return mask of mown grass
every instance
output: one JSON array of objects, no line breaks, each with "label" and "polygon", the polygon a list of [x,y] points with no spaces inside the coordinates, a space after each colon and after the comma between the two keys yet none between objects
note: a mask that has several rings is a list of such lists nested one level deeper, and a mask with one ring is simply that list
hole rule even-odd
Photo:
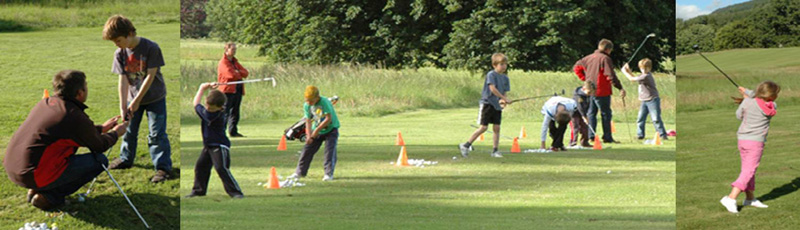
[{"label": "mown grass", "polygon": [[[93,27],[102,26],[110,16],[121,12],[133,21],[135,26],[147,24],[162,23],[180,23],[180,2],[176,0],[124,0],[102,1],[78,1],[54,0],[52,1],[10,1],[0,4],[0,32],[25,31],[64,27]],[[95,33],[98,38],[101,33]]]},{"label": "mown grass", "polygon": [[[324,96],[340,95],[342,101],[337,105],[344,115],[375,117],[421,109],[477,108],[485,73],[428,68],[396,70],[354,65],[311,66],[292,64],[270,64],[265,57],[256,57],[256,47],[239,46],[237,57],[251,73],[250,78],[276,77],[279,87],[273,88],[267,83],[247,84],[242,107],[243,119],[294,117],[303,101],[302,93],[306,85],[312,84],[318,86]],[[222,56],[223,43],[200,40],[181,40],[181,58],[183,106],[189,106],[198,85],[202,82],[217,81],[217,63]],[[581,83],[573,73],[563,72],[525,72],[512,69],[509,74],[511,84],[510,99],[550,94],[565,88],[568,98]],[[626,118],[633,122],[638,114],[637,85],[627,80],[622,82],[629,94],[624,107],[620,97],[614,95],[612,103],[615,122],[623,123]],[[674,125],[675,97],[675,78],[669,75],[656,74],[657,84],[662,100],[663,120]],[[534,100],[515,104],[509,107],[504,117],[525,118],[540,116],[542,100]],[[191,118],[195,116],[191,110],[182,110],[182,118]]]},{"label": "mown grass", "polygon": [[796,215],[800,210],[796,204],[800,201],[797,191],[800,186],[800,161],[796,156],[796,136],[798,113],[798,96],[800,60],[795,57],[800,48],[779,49],[744,49],[704,54],[741,85],[752,89],[761,81],[772,80],[781,85],[782,90],[777,101],[779,113],[771,120],[770,131],[762,159],[756,175],[756,197],[771,207],[767,209],[745,208],[738,214],[728,213],[719,203],[719,199],[730,192],[730,185],[738,176],[740,169],[740,159],[737,147],[736,131],[741,122],[734,115],[737,105],[733,104],[729,96],[740,96],[738,92],[729,82],[701,57],[696,55],[678,57],[678,92],[679,96],[678,122],[680,138],[677,154],[677,207],[678,229],[793,229],[800,223]]},{"label": "mown grass", "polygon": [[[182,207],[181,226],[188,229],[213,228],[248,229],[563,229],[675,229],[674,141],[667,141],[664,146],[648,146],[630,143],[627,136],[617,134],[624,144],[604,145],[611,148],[602,151],[582,150],[543,154],[508,154],[502,159],[490,158],[491,140],[479,141],[468,159],[452,159],[459,154],[455,144],[464,141],[473,130],[475,110],[469,109],[420,110],[378,117],[340,116],[341,125],[335,181],[322,183],[322,151],[317,154],[307,177],[301,180],[307,186],[268,191],[257,184],[266,180],[270,167],[276,167],[278,174],[285,177],[293,172],[302,143],[295,141],[288,142],[288,151],[275,151],[283,129],[294,123],[296,119],[245,119],[239,129],[248,137],[232,139],[231,170],[246,195],[242,200],[231,199],[225,193],[216,174],[211,177],[208,196],[181,200]],[[192,168],[202,147],[198,118],[182,119],[183,165]],[[528,137],[520,141],[521,149],[538,148],[541,117],[526,119],[504,118],[501,134],[514,137],[523,125],[529,129]],[[400,168],[388,164],[396,160],[401,147],[394,145],[396,132],[402,132],[410,158],[440,162],[435,166]],[[188,194],[192,186],[193,170],[184,170],[181,183],[182,194]],[[509,152],[511,141],[502,138],[500,150]],[[337,112],[347,111],[337,105]]]},{"label": "mown grass", "polygon": [[[41,99],[43,89],[51,88],[52,75],[63,69],[76,69],[86,72],[89,89],[87,114],[98,124],[119,113],[117,90],[118,76],[111,73],[112,56],[116,48],[112,42],[101,40],[102,27],[58,28],[29,32],[0,34],[0,77],[2,81],[0,98],[4,102],[0,104],[0,155],[4,155],[7,142],[27,116],[31,108]],[[155,185],[148,182],[154,172],[148,150],[146,138],[148,134],[147,121],[142,121],[135,166],[131,169],[111,172],[150,225],[157,229],[175,229],[179,227],[180,201],[178,197],[179,179]],[[141,229],[141,223],[117,189],[105,174],[101,174],[87,203],[76,203],[75,195],[67,198],[74,203],[61,209],[65,213],[62,219],[56,219],[60,229]],[[172,159],[176,176],[180,173],[181,148],[179,130],[179,93],[178,42],[179,24],[142,24],[137,29],[140,35],[156,42],[160,45],[166,64],[162,69],[169,93],[167,97],[168,119],[167,131],[172,149]],[[40,222],[49,220],[44,213],[25,202],[26,189],[20,187],[8,180],[4,170],[0,169],[0,229],[17,229],[27,222],[35,221]],[[119,143],[109,150],[109,159],[119,155]],[[89,152],[84,147],[78,153]],[[79,192],[87,191],[85,186]]]}]

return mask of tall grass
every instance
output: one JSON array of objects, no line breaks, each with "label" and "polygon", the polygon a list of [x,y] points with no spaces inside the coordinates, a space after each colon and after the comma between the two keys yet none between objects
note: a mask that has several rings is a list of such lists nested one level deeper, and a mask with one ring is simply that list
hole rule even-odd
[{"label": "tall grass", "polygon": [[[338,113],[345,116],[364,116],[373,117],[421,109],[473,108],[477,111],[484,74],[473,73],[465,71],[436,69],[432,68],[392,70],[362,66],[342,65],[314,66],[291,64],[265,64],[261,66],[244,66],[250,69],[250,78],[276,77],[278,84],[274,89],[267,83],[253,83],[246,86],[242,107],[243,119],[300,117],[303,100],[302,93],[306,85],[315,85],[319,87],[323,96],[339,95],[342,101],[336,105]],[[568,97],[572,97],[572,91],[581,84],[574,74],[565,72],[525,72],[512,70],[509,74],[511,85],[509,97],[514,98],[551,94],[565,88]],[[182,74],[182,118],[195,118],[190,103],[198,85],[202,82],[216,81],[216,65],[211,63],[183,61],[181,68]],[[668,123],[674,123],[675,103],[675,77],[659,74],[655,77],[661,94],[664,120]],[[624,81],[624,86],[629,92],[626,109],[617,95],[613,97],[612,108],[615,114],[615,120],[622,121],[625,114],[632,122],[638,112],[637,92],[635,83]],[[504,113],[504,118],[529,118],[533,116],[541,116],[540,111],[543,100],[532,100],[511,105]]]},{"label": "tall grass", "polygon": [[115,14],[122,14],[132,20],[134,24],[171,23],[180,22],[180,2],[176,0],[129,0],[95,1],[88,0],[80,1],[68,1],[46,0],[44,1],[3,1],[6,3],[0,3],[0,32],[35,30],[58,27],[88,27],[103,26],[108,17]]}]

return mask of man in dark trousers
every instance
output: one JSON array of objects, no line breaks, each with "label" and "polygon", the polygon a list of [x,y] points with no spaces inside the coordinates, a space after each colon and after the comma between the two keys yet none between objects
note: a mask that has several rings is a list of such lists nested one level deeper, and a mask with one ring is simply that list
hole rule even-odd
[{"label": "man in dark trousers", "polygon": [[[230,137],[243,137],[243,135],[238,132],[238,124],[240,117],[240,107],[243,95],[244,95],[244,84],[229,85],[221,84],[217,88],[227,96],[225,107],[225,111],[228,121],[228,130]],[[225,45],[225,52],[223,58],[219,61],[218,68],[218,78],[217,82],[224,83],[236,81],[240,81],[248,77],[249,73],[238,61],[235,57],[237,44],[230,42]]]},{"label": "man in dark trousers", "polygon": [[[613,43],[607,39],[602,39],[598,45],[598,49],[576,62],[573,68],[574,71],[582,81],[589,81],[595,83],[597,89],[590,105],[587,116],[592,130],[597,130],[597,112],[601,113],[603,129],[603,135],[602,139],[604,143],[620,143],[612,138],[611,127],[612,114],[611,105],[612,85],[620,91],[620,94],[624,101],[626,93],[621,84],[614,71],[613,61],[610,55],[613,50]],[[592,133],[589,138],[594,139],[594,133]]]},{"label": "man in dark trousers", "polygon": [[[125,133],[128,122],[117,124],[119,116],[114,117],[97,127],[84,111],[88,107],[83,103],[87,100],[88,94],[85,73],[73,70],[64,70],[55,75],[53,82],[54,96],[45,98],[38,102],[31,111],[27,118],[14,134],[7,146],[3,164],[10,180],[19,185],[28,189],[28,202],[40,209],[47,210],[64,204],[65,197],[73,193],[104,171],[102,165],[108,165],[108,160],[103,153],[115,144],[119,137]],[[87,154],[75,154],[79,147],[86,147],[92,152]]]}]

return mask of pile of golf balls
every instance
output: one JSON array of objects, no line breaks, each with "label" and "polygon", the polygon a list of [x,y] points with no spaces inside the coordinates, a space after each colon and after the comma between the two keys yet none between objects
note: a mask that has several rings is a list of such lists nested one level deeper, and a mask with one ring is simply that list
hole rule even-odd
[{"label": "pile of golf balls", "polygon": [[547,149],[543,149],[539,148],[541,149],[528,149],[523,152],[528,153],[550,153],[554,151]]},{"label": "pile of golf balls", "polygon": [[19,230],[58,230],[58,228],[55,224],[55,222],[52,226],[52,228],[49,228],[46,223],[37,223],[34,221],[35,222],[26,223],[25,222],[24,227],[19,228]]},{"label": "pile of golf balls", "polygon": [[279,183],[281,188],[296,187],[306,186],[305,185],[304,183],[299,183],[298,180],[300,179],[296,178],[287,178],[286,180],[282,181]]},{"label": "pile of golf balls", "polygon": [[427,161],[424,159],[408,159],[408,163],[411,165],[418,167],[424,168],[426,165],[429,166],[438,164],[438,161]]}]

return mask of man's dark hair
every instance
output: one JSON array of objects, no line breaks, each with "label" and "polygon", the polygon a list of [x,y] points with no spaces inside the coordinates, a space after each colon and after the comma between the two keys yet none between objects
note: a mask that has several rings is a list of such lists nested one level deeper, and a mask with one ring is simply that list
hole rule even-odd
[{"label": "man's dark hair", "polygon": [[55,94],[60,96],[64,98],[74,99],[77,95],[79,90],[86,90],[86,77],[84,73],[80,71],[74,70],[62,70],[54,76],[53,81],[53,90]]}]

